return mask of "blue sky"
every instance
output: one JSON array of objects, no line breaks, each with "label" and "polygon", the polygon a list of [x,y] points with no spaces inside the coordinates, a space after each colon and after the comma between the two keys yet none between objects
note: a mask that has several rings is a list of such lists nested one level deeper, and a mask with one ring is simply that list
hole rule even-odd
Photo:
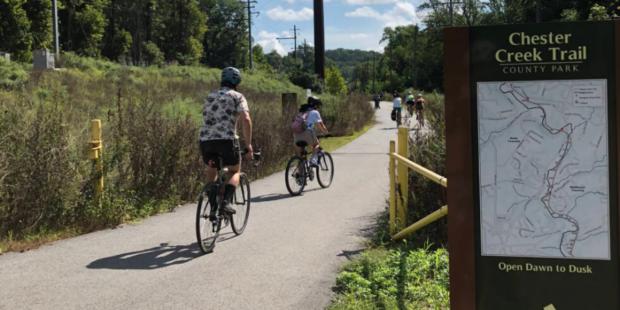
[{"label": "blue sky", "polygon": [[[384,28],[410,24],[421,23],[424,12],[418,12],[418,7],[425,0],[324,0],[326,48],[327,50],[341,48],[382,51],[385,43],[379,44]],[[298,45],[303,43],[304,38],[310,44],[314,44],[313,17],[313,0],[257,0],[254,10],[260,12],[259,18],[253,18],[252,33],[256,43],[261,44],[267,53],[274,49],[283,55],[293,49],[293,40],[284,40],[278,41],[276,37],[293,37],[293,25],[302,30],[298,31]]]}]

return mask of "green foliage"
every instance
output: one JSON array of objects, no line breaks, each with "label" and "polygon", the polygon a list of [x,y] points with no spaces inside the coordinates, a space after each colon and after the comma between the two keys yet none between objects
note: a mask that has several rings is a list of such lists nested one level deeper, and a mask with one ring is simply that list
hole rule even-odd
[{"label": "green foliage", "polygon": [[28,82],[29,76],[22,65],[18,63],[14,62],[10,62],[4,59],[5,58],[0,58],[0,89],[11,89],[23,86]]},{"label": "green foliage", "polygon": [[275,73],[273,69],[269,64],[265,55],[263,52],[263,50],[262,46],[257,44],[253,47],[252,51],[253,57],[253,63],[256,69],[259,70],[266,72],[267,74],[271,76]]},{"label": "green foliage", "polygon": [[[208,92],[219,89],[220,69],[180,66],[139,68],[123,66],[109,62],[80,57],[68,52],[62,58],[63,71],[33,71],[29,79],[21,65],[0,60],[0,74],[11,77],[9,81],[0,81],[0,158],[0,242],[10,235],[15,241],[41,237],[67,230],[85,232],[170,210],[182,203],[195,200],[204,178],[204,167],[197,146],[197,134],[202,121],[201,106]],[[282,114],[281,92],[293,92],[303,99],[305,91],[286,80],[271,79],[266,72],[246,71],[240,90],[249,102],[254,127],[253,135],[263,149],[263,163],[257,168],[250,165],[242,167],[252,179],[276,172],[291,154],[293,143],[290,129],[291,115]],[[327,125],[334,134],[349,135],[371,122],[373,111],[360,95],[351,95],[339,98],[324,95],[325,109],[321,112]],[[101,119],[104,145],[103,159],[105,192],[103,201],[93,201],[91,184],[96,176],[92,161],[85,159],[83,153],[89,139],[89,123],[91,119]],[[12,251],[10,243],[3,251]],[[351,109],[355,103],[362,106]]]},{"label": "green foliage", "polygon": [[577,10],[573,9],[566,9],[562,12],[561,16],[561,20],[564,21],[577,21],[579,17],[578,14]]},{"label": "green foliage", "polygon": [[105,17],[104,10],[109,4],[109,0],[64,0],[59,3],[59,20],[64,22],[59,23],[59,31],[62,50],[76,51],[80,54],[92,56],[100,54],[101,46],[108,21]]},{"label": "green foliage", "polygon": [[340,73],[337,68],[326,68],[326,87],[328,92],[333,95],[341,95],[347,93],[347,87],[344,80],[340,75]]},{"label": "green foliage", "polygon": [[339,48],[340,49],[326,51],[326,58],[334,62],[340,72],[341,72],[342,76],[346,81],[350,81],[353,77],[354,68],[362,63],[370,61],[373,59],[373,52],[367,51],[363,51],[358,49],[354,50],[351,50]]},{"label": "green foliage", "polygon": [[164,55],[157,46],[157,45],[152,42],[148,41],[146,41],[145,43],[144,41],[143,56],[145,61],[147,65],[152,66],[162,66],[163,64],[164,59]]},{"label": "green foliage", "polygon": [[195,64],[197,51],[202,49],[199,42],[207,29],[206,25],[207,17],[200,9],[197,1],[179,1],[157,0],[157,9],[163,12],[168,12],[168,14],[158,16],[154,25],[154,34],[157,39],[158,45],[163,52],[166,59],[171,60],[177,59],[188,64]]},{"label": "green foliage", "polygon": [[32,59],[31,51],[32,41],[32,37],[28,34],[31,24],[26,12],[22,7],[26,2],[26,0],[5,0],[0,2],[0,26],[2,29],[0,32],[0,51],[8,52],[12,54],[12,60],[26,62]]},{"label": "green foliage", "polygon": [[233,0],[204,0],[199,2],[202,12],[209,12],[206,24],[207,30],[202,39],[205,52],[200,62],[210,67],[221,68],[232,66],[239,68],[244,68],[248,66],[248,29],[246,11],[244,8],[244,3]]},{"label": "green foliage", "polygon": [[449,289],[448,254],[445,249],[440,249],[434,252],[428,252],[424,249],[410,250],[410,251],[398,249],[388,250],[380,248],[366,251],[343,267],[343,270],[336,279],[338,294],[332,305],[328,309],[333,310],[356,309],[432,309],[436,310],[449,309]]},{"label": "green foliage", "polygon": [[597,21],[606,20],[610,19],[610,17],[607,13],[606,7],[595,4],[592,6],[590,15],[588,16],[588,20],[592,20]]}]

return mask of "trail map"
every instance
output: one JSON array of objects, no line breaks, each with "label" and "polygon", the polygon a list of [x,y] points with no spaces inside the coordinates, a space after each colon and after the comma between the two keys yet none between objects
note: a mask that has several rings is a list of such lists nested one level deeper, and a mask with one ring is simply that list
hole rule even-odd
[{"label": "trail map", "polygon": [[607,80],[568,80],[564,81],[478,82],[478,133],[480,201],[481,249],[483,256],[500,256],[610,260],[610,245],[607,86]]}]

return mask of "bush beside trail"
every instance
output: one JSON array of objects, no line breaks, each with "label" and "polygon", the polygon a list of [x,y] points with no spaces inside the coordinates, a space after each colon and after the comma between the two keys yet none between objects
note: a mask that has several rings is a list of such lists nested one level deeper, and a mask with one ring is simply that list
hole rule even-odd
[{"label": "bush beside trail", "polygon": [[[89,60],[66,53],[62,62],[64,70],[31,72],[17,64],[0,63],[0,72],[14,72],[0,86],[0,240],[31,240],[50,233],[69,229],[77,233],[114,225],[172,209],[179,204],[195,200],[203,180],[205,169],[199,153],[197,137],[202,118],[202,102],[208,93],[219,88],[219,70],[193,67],[141,68],[124,67],[110,62]],[[263,151],[263,162],[258,168],[248,165],[243,168],[254,179],[277,171],[293,152],[293,143],[290,131],[291,116],[282,115],[281,93],[288,92],[298,93],[298,98],[305,98],[305,91],[286,80],[270,79],[260,72],[244,72],[244,82],[239,89],[248,99],[254,127],[254,137]],[[321,96],[326,105],[322,114],[328,128],[336,135],[349,135],[370,123],[374,112],[363,95],[352,94],[344,97]],[[86,159],[83,152],[90,138],[89,119],[102,119],[104,179],[105,189],[103,201],[97,202],[92,199],[92,186],[95,175],[93,162]]]},{"label": "bush beside trail", "polygon": [[[392,241],[389,231],[389,216],[386,208],[385,214],[378,218],[378,224],[373,238],[368,242],[369,248],[344,266],[336,280],[338,294],[329,310],[368,309],[429,309],[440,310],[449,309],[449,281],[447,243],[447,218],[439,219],[407,237],[405,243],[396,243]],[[425,116],[429,126],[428,135],[411,135],[409,143],[409,159],[445,177],[445,141],[444,96],[437,93],[425,94],[426,104]],[[446,189],[412,170],[409,170],[408,207],[407,222],[412,224],[447,204]]]}]

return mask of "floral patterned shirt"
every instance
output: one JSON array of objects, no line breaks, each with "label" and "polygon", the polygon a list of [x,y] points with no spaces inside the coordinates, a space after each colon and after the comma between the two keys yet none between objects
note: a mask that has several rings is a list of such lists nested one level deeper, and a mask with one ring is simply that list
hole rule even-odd
[{"label": "floral patterned shirt", "polygon": [[236,133],[237,122],[239,117],[239,113],[245,111],[249,111],[247,102],[244,96],[240,93],[225,87],[210,94],[205,100],[203,107],[203,116],[204,120],[199,135],[200,141],[217,140],[234,140],[239,138]]}]

